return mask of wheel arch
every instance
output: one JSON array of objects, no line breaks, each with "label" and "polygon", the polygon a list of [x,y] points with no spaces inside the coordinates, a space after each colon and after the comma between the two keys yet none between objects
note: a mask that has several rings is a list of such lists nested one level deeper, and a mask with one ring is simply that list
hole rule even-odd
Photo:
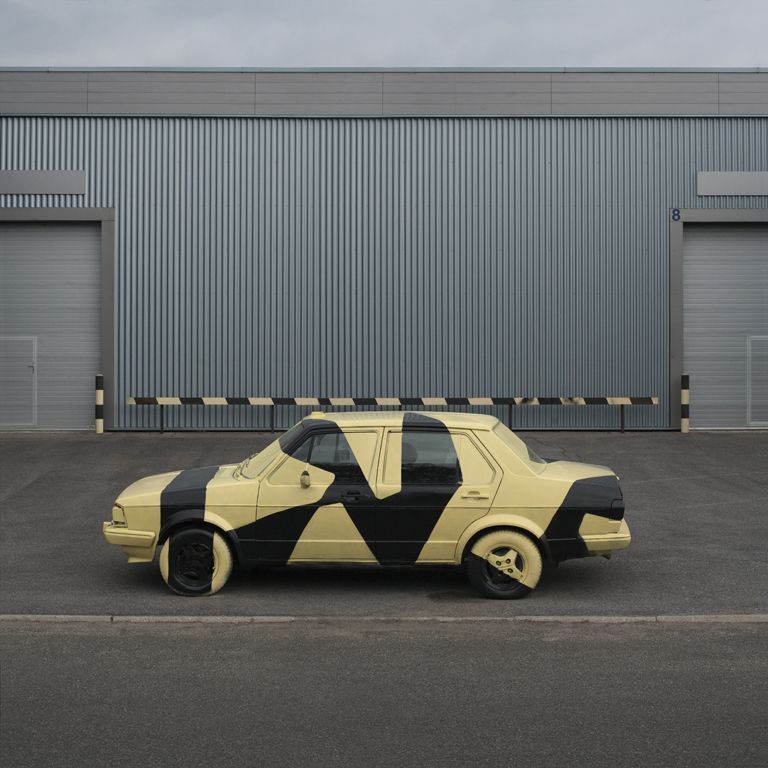
[{"label": "wheel arch", "polygon": [[158,536],[157,547],[161,547],[173,532],[177,532],[183,529],[195,527],[207,529],[221,534],[229,546],[232,553],[235,565],[239,566],[241,561],[241,552],[238,538],[235,531],[230,527],[218,516],[207,514],[202,510],[196,509],[188,509],[174,513],[163,525]]},{"label": "wheel arch", "polygon": [[532,527],[528,527],[518,521],[505,522],[496,520],[474,528],[463,536],[456,550],[461,553],[458,561],[459,565],[464,563],[472,547],[481,537],[498,530],[511,530],[521,533],[531,539],[538,549],[543,561],[548,562],[552,561],[550,550],[545,539],[541,536],[536,534]]}]

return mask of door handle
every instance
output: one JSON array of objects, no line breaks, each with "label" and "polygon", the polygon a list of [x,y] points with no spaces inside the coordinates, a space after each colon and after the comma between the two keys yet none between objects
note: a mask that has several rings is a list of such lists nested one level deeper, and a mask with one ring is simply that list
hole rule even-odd
[{"label": "door handle", "polygon": [[465,492],[461,496],[462,498],[475,499],[481,500],[484,499],[489,499],[489,494],[474,490]]},{"label": "door handle", "polygon": [[370,494],[360,492],[360,491],[351,490],[343,493],[340,497],[340,501],[358,501],[370,499]]}]

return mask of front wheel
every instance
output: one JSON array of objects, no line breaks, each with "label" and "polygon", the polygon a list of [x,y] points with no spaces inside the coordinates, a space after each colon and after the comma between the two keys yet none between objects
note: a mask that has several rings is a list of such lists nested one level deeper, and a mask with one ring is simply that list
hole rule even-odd
[{"label": "front wheel", "polygon": [[509,530],[497,530],[483,536],[476,541],[471,548],[466,564],[468,577],[473,586],[485,597],[497,599],[518,599],[526,596],[537,586],[542,570],[542,558],[537,546],[528,536],[517,531]]},{"label": "front wheel", "polygon": [[171,533],[161,549],[159,563],[162,576],[167,585],[176,593],[189,596],[210,595],[219,591],[230,577],[233,567],[233,558],[229,545],[220,533],[206,528],[198,527],[189,527]]}]

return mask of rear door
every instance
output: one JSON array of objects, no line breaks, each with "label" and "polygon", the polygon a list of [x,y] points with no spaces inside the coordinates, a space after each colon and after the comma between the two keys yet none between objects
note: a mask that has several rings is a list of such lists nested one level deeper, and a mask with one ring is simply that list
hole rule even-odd
[{"label": "rear door", "polygon": [[459,536],[470,523],[487,513],[500,483],[501,472],[484,449],[480,447],[470,432],[443,428],[429,429],[407,428],[403,430],[394,429],[386,431],[383,457],[377,490],[379,501],[376,514],[377,556],[381,563],[452,562]]}]

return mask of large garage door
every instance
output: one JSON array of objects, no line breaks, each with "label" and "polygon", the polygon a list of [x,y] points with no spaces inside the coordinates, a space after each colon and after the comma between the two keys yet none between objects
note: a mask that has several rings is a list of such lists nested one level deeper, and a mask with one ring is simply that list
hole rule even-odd
[{"label": "large garage door", "polygon": [[99,371],[100,349],[100,229],[95,225],[49,224],[0,224],[0,429],[93,429],[93,376]]},{"label": "large garage door", "polygon": [[691,377],[691,427],[696,428],[766,428],[768,420],[768,225],[686,225],[684,239],[684,367]]}]

